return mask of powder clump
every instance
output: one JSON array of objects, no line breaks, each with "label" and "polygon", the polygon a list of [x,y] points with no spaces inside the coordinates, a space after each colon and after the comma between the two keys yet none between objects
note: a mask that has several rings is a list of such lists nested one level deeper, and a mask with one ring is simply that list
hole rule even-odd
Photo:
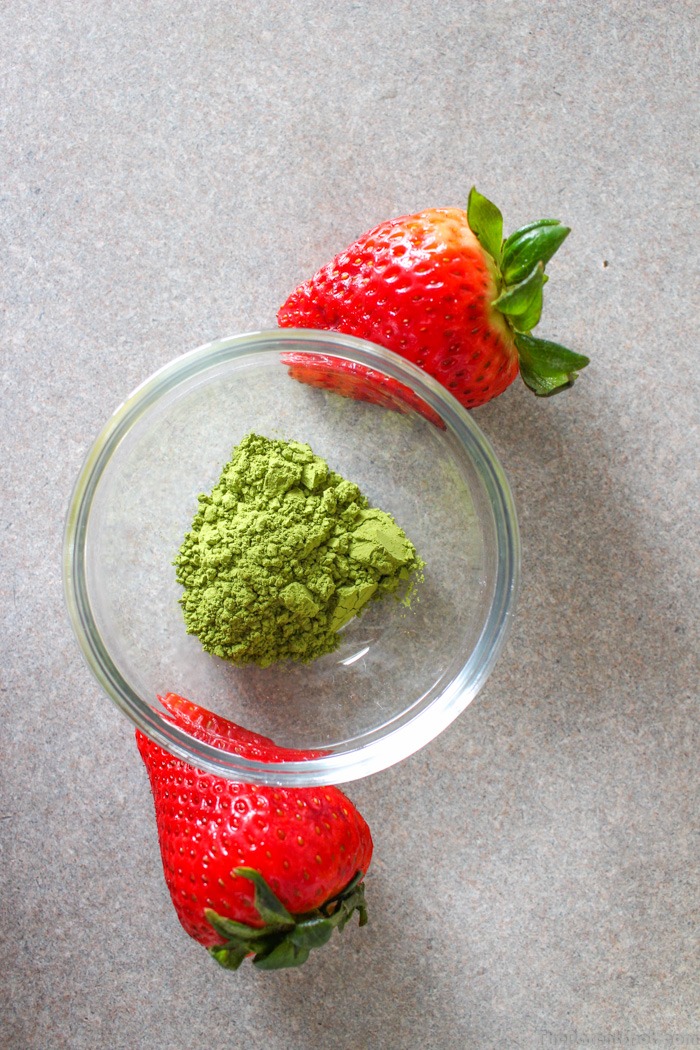
[{"label": "powder clump", "polygon": [[371,506],[355,484],[342,478],[305,444],[249,434],[234,450],[211,494],[199,496],[199,508],[175,561],[177,581],[185,588],[180,600],[188,633],[197,635],[206,651],[237,664],[255,663],[263,667],[287,659],[306,662],[333,651],[339,644],[338,631],[371,601],[392,593],[408,605],[415,576],[424,566],[412,543],[390,515]]}]

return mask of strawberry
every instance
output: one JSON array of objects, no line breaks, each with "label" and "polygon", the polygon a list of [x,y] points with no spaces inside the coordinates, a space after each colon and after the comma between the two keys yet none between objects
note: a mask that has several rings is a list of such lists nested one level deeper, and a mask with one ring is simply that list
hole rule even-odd
[{"label": "strawberry", "polygon": [[[456,208],[432,209],[386,221],[368,232],[291,293],[276,316],[280,327],[331,329],[372,341],[394,351],[425,370],[450,390],[467,409],[481,405],[504,391],[520,372],[525,383],[538,395],[549,395],[571,386],[579,370],[589,363],[587,357],[530,334],[541,317],[546,266],[570,231],[557,220],[546,219],[526,225],[503,240],[503,217],[497,207],[472,187],[466,211]],[[300,371],[299,355],[292,356],[290,372],[294,377],[347,394],[341,383],[334,384],[332,371],[308,357],[306,375]],[[353,396],[369,399],[356,378]]]},{"label": "strawberry", "polygon": [[[236,969],[249,954],[258,969],[272,969],[301,965],[312,949],[327,943],[336,927],[342,929],[357,910],[360,926],[367,922],[363,880],[372,856],[372,838],[367,824],[346,796],[335,787],[287,788],[253,785],[223,779],[200,770],[169,754],[137,729],[137,745],[147,769],[152,789],[165,879],[182,927],[225,968]],[[235,751],[244,757],[274,762],[313,757],[313,753],[277,747],[271,739],[251,732],[176,695],[160,697],[173,722],[201,741]]]},{"label": "strawberry", "polygon": [[178,725],[194,738],[205,742],[216,748],[225,749],[249,759],[263,760],[267,762],[302,761],[318,757],[326,752],[309,750],[299,750],[279,747],[271,739],[246,729],[215,713],[201,707],[178,694],[168,693],[157,698],[170,714],[169,721]]},{"label": "strawberry", "polygon": [[321,354],[312,355],[302,352],[285,352],[282,359],[289,367],[289,373],[294,379],[316,387],[327,389],[346,397],[371,403],[404,413],[415,411],[438,427],[444,429],[443,420],[427,403],[406,385],[391,377],[354,361]]}]

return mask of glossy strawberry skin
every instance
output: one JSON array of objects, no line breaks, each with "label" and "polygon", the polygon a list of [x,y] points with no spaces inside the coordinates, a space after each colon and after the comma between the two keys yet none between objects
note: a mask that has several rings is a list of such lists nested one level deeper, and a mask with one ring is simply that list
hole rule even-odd
[{"label": "glossy strawberry skin", "polygon": [[[253,904],[253,887],[250,880],[232,873],[236,867],[251,867],[261,874],[290,913],[299,914],[313,910],[344,890],[357,871],[367,872],[372,854],[372,838],[367,824],[346,796],[335,787],[285,788],[252,785],[221,779],[173,757],[137,730],[137,745],[147,769],[153,794],[164,875],[176,912],[186,932],[207,948],[223,942],[203,914],[206,907],[221,915],[258,928],[261,919]],[[241,754],[258,758],[261,748],[269,761],[292,756],[264,737],[241,730]],[[215,745],[215,738],[223,732],[234,739],[239,726],[213,715],[217,726],[197,735]],[[191,732],[184,722],[181,709],[178,721]]]},{"label": "glossy strawberry skin", "polygon": [[283,748],[277,745],[269,738],[240,726],[222,716],[203,708],[178,694],[167,693],[158,697],[161,704],[168,712],[167,719],[184,730],[191,736],[216,748],[229,751],[252,760],[259,760],[270,763],[289,761],[306,761],[324,755],[324,751]]},{"label": "glossy strawberry skin", "polygon": [[332,391],[350,399],[359,400],[403,413],[415,412],[443,430],[445,425],[440,416],[421,398],[404,384],[380,372],[357,362],[327,355],[311,354],[297,351],[282,354],[281,359],[288,367],[289,375],[296,380],[315,387]]},{"label": "glossy strawberry skin", "polygon": [[519,374],[518,356],[511,329],[501,313],[491,305],[500,293],[498,270],[470,229],[464,209],[430,209],[383,223],[361,237],[289,296],[277,315],[279,326],[330,329],[364,338],[397,352],[436,378],[467,408],[475,407],[502,393]]}]

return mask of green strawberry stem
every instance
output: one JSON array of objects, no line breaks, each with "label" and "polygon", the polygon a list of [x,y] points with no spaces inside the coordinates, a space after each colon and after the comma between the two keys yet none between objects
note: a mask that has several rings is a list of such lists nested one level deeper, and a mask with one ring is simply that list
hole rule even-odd
[{"label": "green strawberry stem", "polygon": [[472,187],[468,198],[467,219],[470,227],[483,249],[492,258],[497,271],[499,290],[492,306],[501,312],[512,331],[519,358],[520,374],[527,386],[539,396],[548,396],[571,386],[582,368],[589,364],[589,359],[558,344],[532,336],[531,331],[540,321],[543,303],[543,288],[548,279],[544,268],[569,234],[570,229],[554,219],[542,219],[522,227],[503,240],[503,217],[498,207]]},{"label": "green strawberry stem", "polygon": [[363,927],[368,921],[364,893],[363,872],[359,871],[341,893],[313,911],[293,916],[278,899],[262,875],[254,869],[245,866],[234,869],[234,874],[250,879],[254,887],[254,906],[264,924],[262,927],[254,927],[223,917],[211,909],[205,909],[206,918],[215,930],[225,939],[225,943],[209,949],[210,954],[223,968],[236,970],[247,956],[253,955],[252,963],[259,969],[268,970],[298,966],[305,962],[312,950],[327,943],[336,927],[341,932],[356,910],[359,915],[359,925]]}]

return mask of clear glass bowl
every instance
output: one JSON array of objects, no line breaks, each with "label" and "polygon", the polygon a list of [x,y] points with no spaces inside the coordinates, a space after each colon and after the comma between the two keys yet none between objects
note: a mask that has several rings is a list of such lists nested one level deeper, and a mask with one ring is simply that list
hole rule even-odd
[{"label": "clear glass bowl", "polygon": [[[77,481],[66,522],[64,576],[70,618],[85,658],[106,693],[139,728],[167,750],[201,768],[232,779],[295,786],[347,782],[387,768],[427,744],[467,707],[484,683],[503,644],[519,579],[519,538],[513,502],[504,473],[488,441],[466,411],[439,383],[396,355],[364,341],[334,333],[286,329],[242,335],[209,343],[171,362],[142,384],[119,408],[94,443]],[[238,667],[205,653],[196,637],[186,634],[172,562],[197,509],[197,494],[210,491],[235,445],[249,432],[305,442],[336,471],[359,485],[372,504],[392,514],[427,564],[410,610],[389,597],[372,603],[343,629],[340,649],[309,664]],[[196,740],[166,719],[157,696],[175,692],[287,747],[325,752],[319,757],[273,764],[245,759]],[[366,367],[405,386],[392,405],[377,405],[311,386],[290,377],[287,354],[304,353],[311,364],[332,358]]]}]

